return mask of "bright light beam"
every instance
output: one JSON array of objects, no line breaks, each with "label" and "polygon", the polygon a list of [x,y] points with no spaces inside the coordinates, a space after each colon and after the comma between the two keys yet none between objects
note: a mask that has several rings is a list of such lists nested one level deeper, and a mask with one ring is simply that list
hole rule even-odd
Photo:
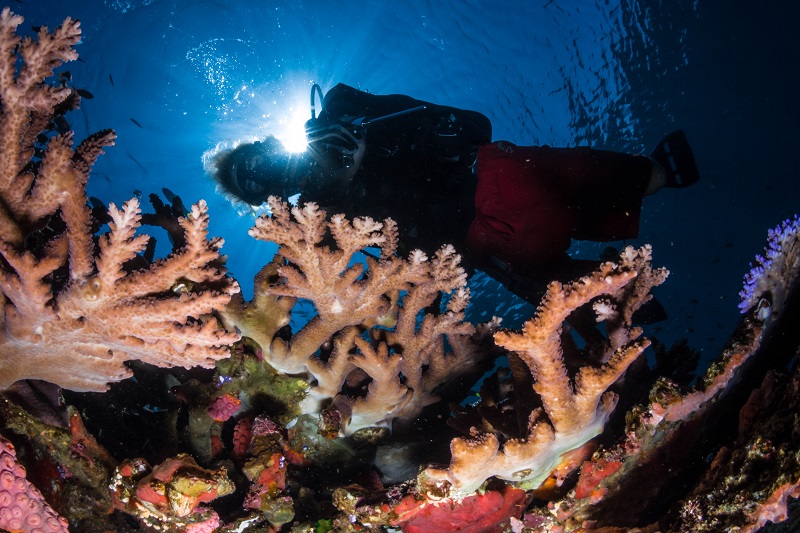
[{"label": "bright light beam", "polygon": [[[307,141],[305,129],[305,123],[310,117],[309,107],[307,103],[303,104],[298,103],[288,108],[288,113],[277,121],[277,128],[273,131],[273,135],[280,140],[289,152],[297,153],[305,151],[307,145]],[[304,101],[304,98],[297,97],[296,100]]]}]

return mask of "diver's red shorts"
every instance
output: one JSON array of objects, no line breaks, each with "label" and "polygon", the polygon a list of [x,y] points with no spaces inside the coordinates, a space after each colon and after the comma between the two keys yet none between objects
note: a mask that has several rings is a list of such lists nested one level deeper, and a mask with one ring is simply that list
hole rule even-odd
[{"label": "diver's red shorts", "polygon": [[467,248],[473,257],[495,256],[515,267],[524,267],[562,257],[569,247],[572,239],[598,241],[607,241],[637,237],[642,198],[651,176],[651,165],[648,157],[586,148],[553,148],[546,146],[517,146],[502,140],[480,147],[478,158],[478,184],[475,198],[476,214],[467,234]]}]

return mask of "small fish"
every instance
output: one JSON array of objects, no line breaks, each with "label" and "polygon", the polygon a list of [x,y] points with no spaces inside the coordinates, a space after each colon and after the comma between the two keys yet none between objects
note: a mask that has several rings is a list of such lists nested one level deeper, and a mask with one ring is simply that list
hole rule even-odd
[{"label": "small fish", "polygon": [[112,76],[109,72],[108,78],[110,83],[113,88],[114,86],[114,81]]},{"label": "small fish", "polygon": [[83,89],[77,89],[76,91],[78,95],[79,95],[83,98],[87,99],[91,99],[95,97],[94,96],[93,94],[87,90]]},{"label": "small fish", "polygon": [[68,71],[64,71],[58,75],[60,83],[65,83],[71,81],[72,79],[71,73]]},{"label": "small fish", "polygon": [[147,169],[135,158],[129,153],[125,151],[125,155],[127,155],[144,173],[146,175],[148,174]]},{"label": "small fish", "polygon": [[54,128],[57,133],[64,134],[70,130],[70,125],[63,116],[59,115],[59,116],[54,117],[53,122]]},{"label": "small fish", "polygon": [[136,125],[141,128],[143,128],[142,124],[138,122],[138,121],[133,118],[130,118],[131,122],[132,122]]},{"label": "small fish", "polygon": [[133,195],[138,199],[140,199],[142,195],[143,194],[141,190],[137,189],[134,189],[133,191]]},{"label": "small fish", "polygon": [[87,131],[91,131],[91,127],[90,129],[89,124],[88,116],[84,108],[81,108],[80,110],[84,121],[84,126],[86,130]]},{"label": "small fish", "polygon": [[171,191],[170,189],[166,188],[162,188],[162,192],[167,199],[170,203],[174,203],[176,198],[178,198],[178,195]]}]

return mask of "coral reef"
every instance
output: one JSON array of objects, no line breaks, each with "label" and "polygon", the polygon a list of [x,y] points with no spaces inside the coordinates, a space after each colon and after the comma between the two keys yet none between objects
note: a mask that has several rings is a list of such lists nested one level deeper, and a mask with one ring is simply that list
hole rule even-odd
[{"label": "coral reef", "polygon": [[186,533],[212,532],[220,525],[219,517],[213,509],[200,505],[234,492],[234,484],[228,479],[226,469],[210,470],[201,468],[192,457],[182,454],[151,468],[144,459],[127,460],[118,466],[111,482],[110,488],[115,507],[135,516],[148,528]]},{"label": "coral reef", "polygon": [[[797,393],[795,376],[762,381],[769,368],[782,371],[790,364],[795,366],[800,337],[796,324],[800,303],[795,271],[783,271],[785,263],[797,265],[799,250],[794,246],[775,267],[787,274],[780,280],[768,269],[762,272],[769,279],[769,290],[782,292],[780,312],[770,313],[762,300],[767,294],[758,294],[721,355],[689,391],[667,377],[657,377],[646,402],[628,410],[623,436],[616,442],[600,448],[582,465],[576,489],[544,509],[534,510],[524,516],[524,524],[545,530],[600,530],[604,527],[647,527],[653,531],[755,531],[769,521],[785,520],[787,497],[797,493],[800,471],[797,461],[798,446],[794,405]],[[798,238],[797,227],[783,238],[791,242]]]},{"label": "coral reef", "polygon": [[[476,329],[463,318],[469,299],[465,272],[459,265],[460,258],[449,245],[440,249],[432,260],[419,250],[413,251],[407,261],[395,256],[398,232],[392,220],[380,223],[368,218],[356,218],[352,223],[339,214],[326,221],[326,214],[312,203],[289,210],[288,205],[273,197],[268,200],[273,215],[260,217],[249,234],[281,245],[272,270],[282,279],[270,285],[265,285],[266,269],[256,281],[256,295],[250,304],[236,297],[224,313],[225,324],[259,343],[265,361],[282,373],[302,376],[312,385],[302,405],[303,413],[318,414],[327,406],[320,423],[323,431],[332,435],[350,435],[363,428],[391,428],[394,420],[412,420],[427,406],[440,400],[433,392],[439,385],[474,372],[483,355],[470,339]],[[313,302],[318,315],[286,341],[278,334],[289,321],[289,310],[299,298]],[[368,246],[380,249],[380,257],[365,256],[366,266],[354,260],[354,255]],[[430,308],[449,295],[444,312]],[[325,242],[329,230],[332,242]],[[417,324],[420,313],[425,315]]]},{"label": "coral reef", "polygon": [[730,447],[725,446],[718,451],[702,480],[680,508],[676,531],[690,531],[705,532],[729,530],[743,523],[748,524],[738,530],[744,532],[754,532],[769,522],[779,522],[786,519],[788,499],[800,497],[800,458],[797,452],[800,447],[800,423],[795,415],[800,407],[800,371],[796,368],[791,375],[771,373],[766,376],[762,386],[754,391],[741,413],[738,438]]},{"label": "coral reef", "polygon": [[[626,369],[650,344],[645,340],[636,340],[642,332],[630,324],[633,313],[647,301],[650,288],[663,282],[668,274],[664,269],[652,270],[649,265],[651,258],[650,247],[637,250],[629,247],[622,253],[619,264],[606,263],[590,275],[570,284],[551,283],[534,318],[525,324],[521,333],[499,332],[495,334],[496,344],[514,352],[527,367],[533,379],[532,388],[542,401],[542,407],[531,411],[528,416],[527,431],[523,439],[509,439],[502,446],[496,433],[480,433],[473,427],[469,438],[458,438],[451,443],[452,461],[448,470],[429,468],[423,474],[423,484],[434,484],[433,492],[449,494],[452,486],[455,495],[472,493],[489,477],[494,476],[536,489],[567,455],[601,433],[616,404],[616,395],[606,390],[622,376]],[[573,311],[592,301],[598,322],[606,321],[608,338],[589,339],[584,351],[593,355],[603,366],[582,366],[572,379],[568,375],[562,347],[562,324]],[[521,396],[525,391],[515,391]]]},{"label": "coral reef", "polygon": [[[63,61],[74,59],[80,26],[69,18],[52,33],[42,27],[35,40],[14,35],[22,20],[5,8],[0,19],[0,333],[0,527],[9,531],[172,532],[357,531],[753,531],[787,516],[789,501],[800,493],[800,431],[798,427],[800,316],[798,218],[770,231],[767,254],[758,257],[741,293],[743,317],[718,359],[692,384],[694,357],[686,346],[658,347],[650,361],[643,355],[649,344],[635,318],[668,273],[652,266],[651,247],[631,248],[571,284],[551,283],[535,315],[518,331],[498,330],[499,320],[476,326],[463,320],[469,297],[457,251],[445,245],[431,258],[418,251],[399,258],[395,223],[327,214],[312,203],[293,208],[271,197],[272,214],[258,219],[250,235],[279,244],[278,254],[256,277],[254,298],[247,303],[224,271],[219,239],[208,239],[206,206],[199,201],[184,218],[181,200],[170,193],[170,207],[151,197],[156,214],[142,215],[136,200],[106,210],[88,208],[85,186],[93,162],[115,137],[103,131],[73,148],[71,132],[57,132],[54,122],[80,103],[75,90],[46,80]],[[146,236],[136,234],[140,222],[165,226],[176,247],[168,258],[154,262]],[[299,304],[315,309],[310,321],[293,323]],[[470,389],[480,386],[479,402],[465,405]],[[105,221],[111,230],[96,236]]]},{"label": "coral reef", "polygon": [[293,501],[287,490],[287,472],[289,464],[303,464],[303,458],[289,447],[281,428],[266,417],[256,417],[249,430],[249,443],[242,455],[247,457],[242,469],[250,484],[248,492],[243,504],[245,509],[260,510],[269,523],[275,526],[280,526],[291,521],[294,517]]},{"label": "coral reef", "polygon": [[0,305],[0,348],[3,354],[0,390],[21,379],[42,379],[74,390],[103,391],[109,383],[132,375],[123,363],[132,358],[160,366],[213,366],[215,360],[228,356],[228,347],[239,337],[222,329],[208,313],[225,305],[239,286],[225,275],[219,251],[221,239],[207,239],[207,207],[200,201],[181,223],[187,243],[182,250],[141,270],[131,270],[128,265],[145,247],[150,237],[135,234],[141,217],[137,199],[130,200],[120,208],[110,205],[110,231],[95,244],[91,228],[93,223],[84,188],[94,160],[115,140],[115,134],[109,130],[92,135],[73,149],[73,132],[58,134],[50,128],[54,119],[78,105],[80,98],[74,90],[44,83],[58,65],[78,57],[73,48],[80,39],[79,22],[68,19],[51,34],[43,27],[35,40],[14,35],[22,19],[5,8],[0,16],[0,226]]},{"label": "coral reef", "polygon": [[[72,530],[88,530],[87,525],[96,522],[95,518],[107,515],[111,509],[111,501],[108,489],[108,482],[116,465],[115,461],[86,429],[78,412],[72,407],[67,409],[68,422],[66,428],[45,423],[6,397],[0,395],[0,420],[3,434],[16,442],[17,458],[26,465],[29,480],[39,488],[47,502],[54,506],[65,518],[69,518]],[[124,531],[115,524],[104,529]],[[92,528],[101,531],[105,528]]]}]

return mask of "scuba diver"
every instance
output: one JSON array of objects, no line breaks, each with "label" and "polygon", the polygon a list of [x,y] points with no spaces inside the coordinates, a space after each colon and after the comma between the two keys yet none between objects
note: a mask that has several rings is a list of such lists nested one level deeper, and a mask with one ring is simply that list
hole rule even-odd
[{"label": "scuba diver", "polygon": [[[478,112],[429,103],[403,95],[374,95],[339,83],[323,97],[317,84],[311,90],[311,119],[306,123],[307,149],[301,153],[291,153],[273,136],[217,153],[208,165],[210,174],[227,194],[251,205],[261,205],[271,194],[285,198],[300,193],[300,202],[314,201],[324,210],[349,216],[369,216],[379,220],[390,217],[399,225],[401,251],[419,248],[430,255],[444,243],[453,244],[465,259],[466,267],[481,269],[521,297],[536,304],[549,281],[567,281],[591,271],[598,262],[572,259],[566,254],[572,239],[606,242],[637,237],[642,199],[663,187],[681,188],[695,183],[700,177],[685,134],[679,130],[666,135],[649,157],[581,147],[518,146],[506,141],[492,141],[491,121]],[[319,117],[315,112],[315,95],[323,100]]]}]

